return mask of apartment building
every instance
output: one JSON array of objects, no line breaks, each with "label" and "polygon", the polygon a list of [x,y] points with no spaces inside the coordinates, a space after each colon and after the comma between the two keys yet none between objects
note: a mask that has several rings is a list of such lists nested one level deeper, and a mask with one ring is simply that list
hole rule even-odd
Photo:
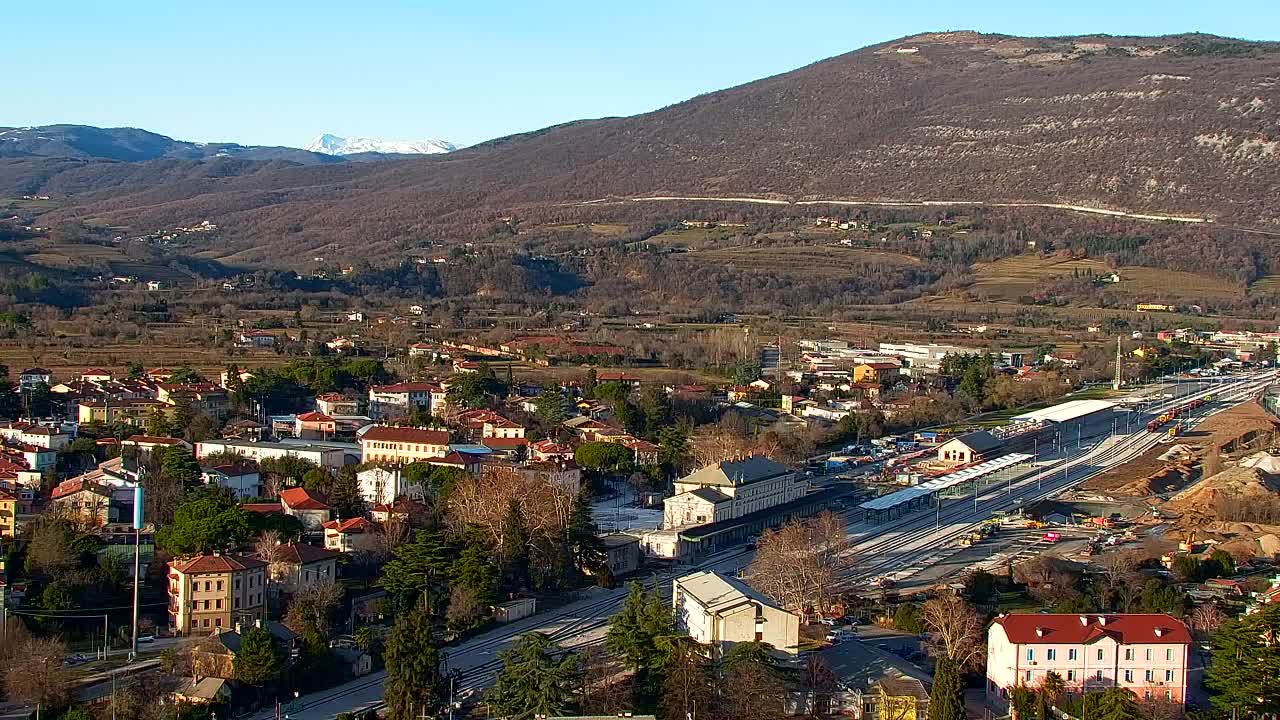
[{"label": "apartment building", "polygon": [[205,633],[218,628],[233,628],[238,622],[254,622],[264,618],[267,577],[267,563],[253,557],[215,553],[170,561],[168,593],[170,629],[177,634]]},{"label": "apartment building", "polygon": [[722,654],[737,643],[758,641],[770,644],[776,650],[791,654],[798,653],[799,617],[776,605],[744,583],[709,571],[700,571],[673,580],[673,606],[677,627],[699,643],[710,646],[714,655]]},{"label": "apartment building", "polygon": [[1152,698],[1185,703],[1191,635],[1183,622],[1167,614],[1011,614],[997,617],[988,628],[987,695],[997,706],[1006,703],[1010,689],[1018,685],[1033,687],[1040,685],[1048,673],[1053,672],[1062,677],[1067,692],[1098,691],[1116,686],[1127,689],[1141,699]]},{"label": "apartment building", "polygon": [[438,397],[443,398],[443,393],[440,387],[431,383],[421,382],[409,382],[387,385],[376,385],[369,387],[368,406],[370,415],[375,419],[406,416],[416,409],[426,409],[434,415],[433,398]]},{"label": "apartment building", "polygon": [[449,433],[445,431],[408,427],[382,426],[374,426],[367,429],[359,440],[362,451],[362,463],[381,462],[398,464],[425,461],[436,458],[441,458],[448,454]]}]

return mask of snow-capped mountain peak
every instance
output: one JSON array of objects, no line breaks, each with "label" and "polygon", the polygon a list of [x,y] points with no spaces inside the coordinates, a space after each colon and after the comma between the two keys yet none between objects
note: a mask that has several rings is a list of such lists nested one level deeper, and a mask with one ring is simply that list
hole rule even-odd
[{"label": "snow-capped mountain peak", "polygon": [[414,141],[402,140],[389,140],[359,137],[346,138],[330,134],[323,134],[304,148],[308,151],[338,156],[369,152],[389,154],[433,154],[450,152],[459,149],[459,145],[447,141],[431,139]]}]

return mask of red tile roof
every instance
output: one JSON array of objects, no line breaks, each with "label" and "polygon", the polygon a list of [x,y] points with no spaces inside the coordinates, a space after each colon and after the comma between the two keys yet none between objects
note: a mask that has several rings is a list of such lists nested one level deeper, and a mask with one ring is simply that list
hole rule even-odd
[{"label": "red tile roof", "polygon": [[180,439],[169,437],[138,435],[132,435],[125,440],[124,443],[141,444],[148,444],[170,446],[175,446],[184,442]]},{"label": "red tile roof", "polygon": [[355,533],[363,533],[371,530],[371,523],[363,517],[357,517],[344,520],[333,520],[322,523],[322,527],[326,530],[332,530],[340,534]]},{"label": "red tile roof", "polygon": [[421,382],[410,382],[386,385],[375,385],[370,388],[373,392],[395,393],[426,392],[440,392],[440,386],[429,383]]},{"label": "red tile roof", "polygon": [[53,489],[51,496],[54,500],[77,493],[83,490],[90,491],[100,495],[106,496],[110,495],[109,491],[95,483],[78,480],[66,480]]},{"label": "red tile roof", "polygon": [[302,565],[325,561],[338,557],[341,553],[334,551],[303,544],[288,543],[277,547],[277,562],[281,562],[296,565]]},{"label": "red tile roof", "polygon": [[247,512],[252,512],[262,514],[273,514],[283,512],[283,507],[281,503],[245,503],[240,505],[241,509]]},{"label": "red tile roof", "polygon": [[306,510],[328,510],[329,506],[316,495],[305,488],[295,487],[283,490],[279,495],[283,505],[291,509]]},{"label": "red tile roof", "polygon": [[433,445],[447,445],[449,441],[449,432],[408,427],[382,426],[375,426],[368,429],[363,436],[363,441],[399,442],[404,443],[417,443]]},{"label": "red tile roof", "polygon": [[205,469],[218,472],[229,477],[234,477],[260,473],[259,468],[251,463],[236,463],[234,464],[226,464],[210,467]]},{"label": "red tile roof", "polygon": [[440,458],[434,458],[427,461],[429,465],[442,466],[454,466],[464,468],[469,464],[466,458],[460,452],[454,451]]},{"label": "red tile roof", "polygon": [[171,565],[173,569],[184,574],[205,573],[223,573],[242,570],[265,568],[267,564],[259,559],[247,556],[219,555],[203,555],[194,558],[172,561]]},{"label": "red tile roof", "polygon": [[298,421],[305,422],[315,422],[319,423],[324,422],[329,423],[334,422],[334,418],[319,412],[311,411],[296,416]]},{"label": "red tile roof", "polygon": [[1085,644],[1104,637],[1111,637],[1124,644],[1144,643],[1153,644],[1186,644],[1191,642],[1190,633],[1183,622],[1167,614],[1009,614],[992,621],[1001,626],[1011,642],[1022,644]]}]

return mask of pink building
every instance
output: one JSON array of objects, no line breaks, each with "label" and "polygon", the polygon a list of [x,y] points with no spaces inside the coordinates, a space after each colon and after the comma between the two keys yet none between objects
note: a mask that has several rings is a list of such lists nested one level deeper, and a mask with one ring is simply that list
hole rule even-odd
[{"label": "pink building", "polygon": [[1130,690],[1139,698],[1159,698],[1184,703],[1191,638],[1188,628],[1179,620],[1167,614],[1011,614],[997,617],[988,629],[987,696],[994,704],[1003,705],[1010,689],[1018,685],[1038,687],[1050,671],[1062,676],[1068,692],[1097,691],[1116,686]]}]

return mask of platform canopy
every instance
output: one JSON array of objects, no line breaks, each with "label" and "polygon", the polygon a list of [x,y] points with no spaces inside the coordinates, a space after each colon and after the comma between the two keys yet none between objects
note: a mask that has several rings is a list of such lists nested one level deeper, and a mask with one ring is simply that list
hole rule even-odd
[{"label": "platform canopy", "polygon": [[914,486],[872,499],[859,505],[866,510],[885,510],[960,484],[980,478],[1031,459],[1033,455],[1025,453],[1011,453],[981,463],[928,481]]},{"label": "platform canopy", "polygon": [[1065,423],[1096,413],[1114,409],[1117,405],[1111,401],[1096,400],[1074,400],[1016,416],[1011,419],[1013,423],[1040,422]]}]

